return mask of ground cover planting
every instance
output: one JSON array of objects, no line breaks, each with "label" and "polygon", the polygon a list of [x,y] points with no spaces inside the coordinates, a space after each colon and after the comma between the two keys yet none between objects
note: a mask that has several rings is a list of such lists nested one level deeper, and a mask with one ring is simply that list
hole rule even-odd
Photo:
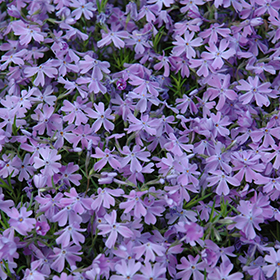
[{"label": "ground cover planting", "polygon": [[280,162],[280,122],[279,105],[280,83],[280,0],[138,0],[134,1],[90,0],[0,0],[0,225],[0,279],[53,280],[162,280],[166,279],[199,280],[280,279],[280,213],[279,208],[280,186],[279,172]]}]

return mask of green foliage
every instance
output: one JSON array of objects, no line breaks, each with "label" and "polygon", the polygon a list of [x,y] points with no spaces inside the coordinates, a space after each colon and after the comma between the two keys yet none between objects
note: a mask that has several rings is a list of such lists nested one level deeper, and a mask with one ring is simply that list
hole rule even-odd
[{"label": "green foliage", "polygon": [[113,71],[117,71],[115,72],[121,71],[125,69],[124,65],[125,63],[130,64],[134,63],[135,62],[134,57],[134,52],[132,51],[128,48],[122,48],[124,49],[120,49],[118,52],[114,51],[113,53],[113,57],[114,59],[112,63],[111,64]]},{"label": "green foliage", "polygon": [[179,73],[175,76],[171,74],[170,77],[172,78],[173,86],[168,88],[173,92],[173,96],[176,97],[181,98],[186,92],[185,83],[187,80],[187,78],[182,78],[181,74]]},{"label": "green foliage", "polygon": [[102,1],[96,0],[96,3],[99,14],[103,12],[103,13],[105,12],[105,8],[107,4],[108,0],[100,0]]}]

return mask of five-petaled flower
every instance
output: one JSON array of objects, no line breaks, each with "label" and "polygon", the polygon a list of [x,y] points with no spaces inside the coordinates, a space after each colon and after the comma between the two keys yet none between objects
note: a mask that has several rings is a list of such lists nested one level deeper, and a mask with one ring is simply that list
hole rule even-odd
[{"label": "five-petaled flower", "polygon": [[110,233],[109,236],[106,241],[105,244],[108,248],[112,248],[115,244],[119,233],[121,235],[125,238],[131,238],[135,235],[134,234],[128,227],[120,223],[117,223],[116,220],[117,214],[115,210],[114,210],[109,214],[104,215],[104,220],[108,223],[104,224],[103,223],[98,225],[98,229],[101,230],[98,234],[103,236],[106,234]]}]

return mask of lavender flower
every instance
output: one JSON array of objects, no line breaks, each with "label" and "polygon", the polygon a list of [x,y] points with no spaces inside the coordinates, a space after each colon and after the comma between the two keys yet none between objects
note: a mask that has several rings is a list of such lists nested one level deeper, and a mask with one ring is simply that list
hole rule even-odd
[{"label": "lavender flower", "polygon": [[8,212],[7,213],[7,214],[10,218],[9,222],[10,226],[16,230],[16,231],[22,235],[27,235],[28,231],[29,232],[35,227],[36,221],[34,218],[28,218],[32,213],[32,211],[31,210],[27,211],[27,208],[23,206],[23,207],[20,208],[20,211],[18,211],[18,209],[14,207]]},{"label": "lavender flower", "polygon": [[126,238],[130,238],[134,236],[133,232],[127,227],[119,223],[116,223],[116,212],[114,209],[111,213],[111,215],[107,214],[104,217],[105,221],[109,224],[102,224],[98,225],[98,229],[102,230],[97,234],[101,234],[103,235],[109,233],[111,233],[110,234],[105,244],[108,248],[112,248],[114,246],[117,239],[118,235],[119,234]]}]

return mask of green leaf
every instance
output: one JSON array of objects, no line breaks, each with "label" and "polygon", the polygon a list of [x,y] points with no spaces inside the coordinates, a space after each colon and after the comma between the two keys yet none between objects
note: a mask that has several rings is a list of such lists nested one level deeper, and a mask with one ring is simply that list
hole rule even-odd
[{"label": "green leaf", "polygon": [[97,8],[99,13],[101,13],[101,8],[99,0],[96,0]]},{"label": "green leaf", "polygon": [[212,193],[208,193],[210,194],[205,195],[202,197],[198,199],[195,199],[199,196],[196,196],[189,202],[184,206],[184,209],[192,208],[194,206],[198,204],[198,202],[203,200],[212,195]]},{"label": "green leaf", "polygon": [[27,266],[24,265],[20,266],[17,270],[16,275],[19,275],[21,271],[23,271],[26,267]]},{"label": "green leaf", "polygon": [[2,184],[0,186],[3,188],[10,190],[12,193],[13,191],[13,190],[12,186],[8,184],[1,178],[0,177],[0,181]]},{"label": "green leaf", "polygon": [[216,198],[215,198],[211,211],[209,219],[209,222],[213,223],[211,222],[213,222],[213,218],[215,210],[215,208]]},{"label": "green leaf", "polygon": [[16,116],[15,114],[12,127],[12,131],[13,135],[17,136],[17,133],[20,128],[16,126]]},{"label": "green leaf", "polygon": [[164,26],[162,26],[159,30],[157,34],[153,37],[152,42],[153,40],[153,47],[156,52],[158,52],[158,45],[163,35],[167,33],[163,32]]}]

